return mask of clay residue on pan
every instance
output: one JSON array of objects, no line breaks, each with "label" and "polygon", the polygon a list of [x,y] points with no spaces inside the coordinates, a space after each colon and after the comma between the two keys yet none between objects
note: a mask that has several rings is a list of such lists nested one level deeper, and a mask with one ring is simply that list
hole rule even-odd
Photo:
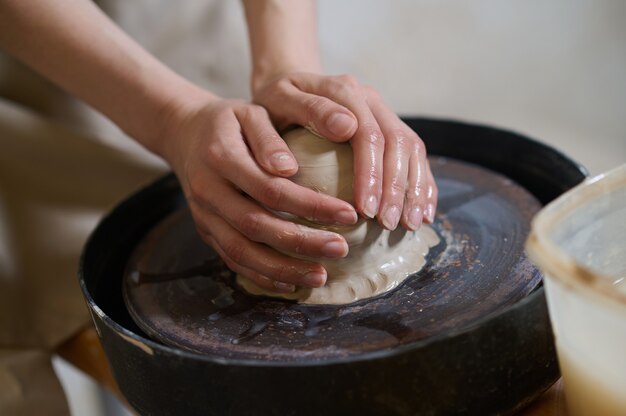
[{"label": "clay residue on pan", "polygon": [[[424,225],[414,232],[408,231],[401,228],[391,231],[383,229],[373,220],[361,220],[354,226],[342,226],[332,227],[319,225],[306,220],[297,218],[292,220],[308,226],[328,230],[343,235],[349,246],[349,254],[343,259],[316,259],[298,256],[302,258],[320,263],[327,269],[327,283],[321,288],[301,288],[290,294],[271,292],[258,286],[247,279],[237,276],[237,283],[251,294],[279,297],[296,300],[301,303],[314,304],[344,304],[379,295],[397,287],[410,275],[420,270],[425,263],[429,249],[439,243],[438,235],[428,226]],[[338,144],[319,137],[304,129],[295,129],[283,137],[299,163],[299,171],[291,180],[301,185],[353,203],[353,181],[352,150],[349,144]]]},{"label": "clay residue on pan", "polygon": [[430,248],[440,243],[438,236],[430,227],[425,225],[415,232],[409,232],[400,228],[393,231],[384,230],[371,220],[364,220],[355,226],[353,230],[347,230],[347,234],[365,235],[363,242],[349,244],[350,248],[348,256],[338,260],[318,259],[309,259],[321,263],[327,271],[328,278],[325,286],[318,288],[301,288],[290,294],[276,293],[265,290],[247,279],[237,276],[237,282],[246,290],[255,295],[277,296],[309,304],[343,304],[382,294],[397,287],[409,276],[422,268]]}]

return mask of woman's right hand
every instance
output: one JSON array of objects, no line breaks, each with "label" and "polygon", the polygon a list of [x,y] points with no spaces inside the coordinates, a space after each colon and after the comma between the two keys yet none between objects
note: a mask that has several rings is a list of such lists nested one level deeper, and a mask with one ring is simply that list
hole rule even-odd
[{"label": "woman's right hand", "polygon": [[[275,130],[266,111],[260,106],[241,101],[225,100],[212,97],[187,109],[178,108],[168,114],[168,132],[162,141],[161,152],[178,177],[192,213],[197,229],[204,241],[211,245],[225,262],[229,268],[266,289],[284,292],[293,292],[297,286],[320,287],[326,282],[326,271],[321,265],[288,256],[278,251],[314,257],[338,258],[347,255],[348,247],[343,237],[335,233],[312,229],[281,218],[267,209],[286,212],[321,223],[334,224],[354,224],[357,220],[357,213],[350,204],[295,184],[286,178],[297,172],[297,163],[285,143]],[[254,154],[273,155],[265,159],[264,166],[258,166]]]}]

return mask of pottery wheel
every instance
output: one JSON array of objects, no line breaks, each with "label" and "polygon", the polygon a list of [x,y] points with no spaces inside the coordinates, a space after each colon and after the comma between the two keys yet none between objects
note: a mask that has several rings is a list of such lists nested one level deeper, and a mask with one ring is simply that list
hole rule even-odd
[{"label": "pottery wheel", "polygon": [[217,357],[293,362],[313,362],[331,359],[361,356],[406,345],[459,330],[515,303],[529,294],[541,282],[541,276],[525,257],[524,246],[532,216],[540,209],[540,204],[529,192],[506,177],[476,165],[434,156],[429,160],[439,188],[438,214],[433,227],[441,239],[439,245],[431,249],[424,269],[409,278],[398,288],[382,296],[346,305],[301,305],[293,302],[249,295],[236,286],[234,276],[196,233],[189,213],[186,208],[171,214],[146,235],[131,257],[125,273],[123,287],[125,302],[135,322],[152,338],[165,344]]}]

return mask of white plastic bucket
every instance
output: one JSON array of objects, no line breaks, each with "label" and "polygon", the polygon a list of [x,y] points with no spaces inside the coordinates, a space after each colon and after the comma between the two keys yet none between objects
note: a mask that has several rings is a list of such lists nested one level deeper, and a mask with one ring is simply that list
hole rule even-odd
[{"label": "white plastic bucket", "polygon": [[586,181],[563,195],[545,207],[534,219],[526,248],[531,260],[542,269],[549,311],[553,327],[569,411],[574,415],[626,415],[626,164],[607,173]]}]

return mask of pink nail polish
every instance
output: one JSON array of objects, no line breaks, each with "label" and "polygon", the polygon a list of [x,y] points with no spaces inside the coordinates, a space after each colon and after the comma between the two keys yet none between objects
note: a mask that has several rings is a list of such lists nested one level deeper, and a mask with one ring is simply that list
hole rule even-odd
[{"label": "pink nail polish", "polygon": [[422,222],[422,219],[423,215],[421,209],[418,207],[413,207],[410,211],[408,217],[408,226],[413,230],[417,230],[420,226]]},{"label": "pink nail polish", "polygon": [[344,257],[347,255],[349,249],[347,243],[344,241],[338,241],[336,240],[328,242],[322,246],[321,251],[323,256],[331,258]]},{"label": "pink nail polish", "polygon": [[356,223],[358,219],[358,217],[355,211],[351,210],[343,210],[335,213],[335,221],[336,221],[341,224],[351,225]]},{"label": "pink nail polish", "polygon": [[383,224],[388,230],[392,230],[396,228],[399,221],[400,215],[400,209],[396,206],[392,206],[387,209],[383,217]]},{"label": "pink nail polish", "polygon": [[277,281],[273,281],[273,283],[274,287],[280,291],[285,292],[291,293],[295,292],[295,285],[287,283]]},{"label": "pink nail polish", "polygon": [[301,281],[304,286],[313,287],[320,287],[324,285],[326,281],[326,277],[325,273],[315,272],[312,271],[307,273],[303,276]]},{"label": "pink nail polish", "polygon": [[271,163],[274,168],[281,172],[287,172],[292,170],[297,167],[296,163],[291,156],[287,153],[283,152],[280,152],[273,155],[272,154]]},{"label": "pink nail polish", "polygon": [[378,201],[376,197],[372,195],[372,196],[368,197],[368,198],[364,207],[364,213],[367,217],[372,218],[376,216],[378,209]]},{"label": "pink nail polish", "polygon": [[433,204],[428,204],[425,211],[425,216],[427,220],[429,223],[433,223],[434,222],[435,212],[435,208]]},{"label": "pink nail polish", "polygon": [[326,128],[333,134],[339,138],[345,138],[348,134],[352,132],[356,123],[353,117],[341,112],[337,112],[330,115],[326,122]]}]

